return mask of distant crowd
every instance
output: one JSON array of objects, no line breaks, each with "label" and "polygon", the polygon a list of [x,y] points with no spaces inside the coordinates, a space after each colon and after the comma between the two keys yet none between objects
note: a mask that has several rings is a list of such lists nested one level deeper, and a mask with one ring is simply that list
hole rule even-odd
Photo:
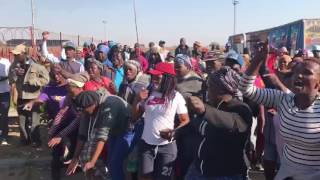
[{"label": "distant crowd", "polygon": [[[98,44],[85,43],[79,48],[72,42],[64,43],[61,56],[57,57],[48,51],[49,32],[42,32],[43,39],[36,57],[28,56],[26,45],[20,44],[11,51],[14,56],[14,60],[0,58],[0,146],[10,145],[9,128],[9,117],[18,116],[21,144],[39,149],[46,144],[52,149],[51,174],[52,180],[60,180],[63,176],[78,173],[91,180],[105,179],[122,180],[176,179],[197,180],[249,180],[249,170],[264,172],[266,180],[320,180],[320,45],[314,45],[309,54],[307,50],[299,50],[291,57],[286,47],[272,48],[265,42],[257,42],[251,53],[246,47],[243,54],[236,53],[228,42],[223,48],[215,43],[207,50],[200,41],[193,42],[193,47],[189,47],[185,38],[180,38],[180,43],[174,51],[169,51],[166,47],[166,42],[162,40],[158,43],[150,42],[146,51],[137,42],[133,48],[110,41]],[[48,131],[48,142],[44,142],[39,128],[43,117]]]}]

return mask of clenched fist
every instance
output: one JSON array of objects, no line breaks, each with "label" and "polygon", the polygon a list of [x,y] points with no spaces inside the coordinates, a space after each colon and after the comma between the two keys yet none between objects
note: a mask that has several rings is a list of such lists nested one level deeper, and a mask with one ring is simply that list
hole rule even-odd
[{"label": "clenched fist", "polygon": [[190,109],[191,110],[197,114],[201,114],[205,113],[205,106],[202,100],[199,98],[195,96],[190,96],[188,100],[188,106]]}]

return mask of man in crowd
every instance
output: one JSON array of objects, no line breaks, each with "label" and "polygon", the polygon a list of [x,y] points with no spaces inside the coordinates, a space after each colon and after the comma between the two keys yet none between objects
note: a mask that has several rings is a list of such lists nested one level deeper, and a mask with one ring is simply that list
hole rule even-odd
[{"label": "man in crowd", "polygon": [[[178,54],[175,58],[174,65],[177,79],[177,83],[176,87],[177,91],[181,93],[185,100],[188,101],[189,97],[194,96],[198,97],[202,99],[204,98],[204,92],[202,89],[203,85],[203,81],[200,76],[195,73],[192,69],[191,58],[186,55]],[[180,166],[181,172],[182,173],[178,175],[178,179],[183,179],[186,173],[196,154],[196,148],[199,144],[202,138],[198,134],[195,128],[189,124],[180,130],[177,137],[178,155],[178,162]],[[190,121],[194,120],[193,114],[189,113]]]},{"label": "man in crowd", "polygon": [[3,145],[8,145],[7,139],[8,137],[8,129],[9,131],[8,124],[9,119],[8,117],[8,113],[10,101],[10,88],[8,79],[9,69],[11,64],[9,60],[4,58],[0,58],[0,105],[0,144]]},{"label": "man in crowd", "polygon": [[191,57],[191,52],[189,48],[186,43],[186,39],[185,38],[181,38],[180,41],[180,45],[176,48],[175,52],[175,56],[179,54],[183,54],[188,56]]},{"label": "man in crowd", "polygon": [[160,42],[159,40],[159,45],[160,47],[159,52],[162,62],[165,62],[165,60],[169,51],[165,48],[165,44],[166,42],[162,40]]},{"label": "man in crowd", "polygon": [[64,46],[65,51],[66,55],[66,61],[61,61],[60,63],[61,67],[69,73],[74,74],[79,73],[84,71],[84,66],[74,58],[76,58],[76,46],[70,41],[71,42],[67,42]]},{"label": "man in crowd", "polygon": [[312,52],[314,57],[319,59],[320,57],[320,45],[313,45],[312,48]]},{"label": "man in crowd", "polygon": [[23,144],[27,144],[32,143],[33,146],[37,147],[41,147],[41,142],[39,128],[40,122],[39,111],[39,107],[34,107],[31,112],[24,109],[24,104],[39,97],[41,88],[48,84],[49,80],[49,74],[47,70],[42,65],[38,64],[32,60],[28,59],[26,45],[20,44],[11,51],[14,56],[14,61],[10,68],[9,75],[9,80],[11,87],[17,91],[17,102],[19,117],[19,122],[21,133],[21,139]]},{"label": "man in crowd", "polygon": [[[100,178],[104,178],[107,176],[106,171],[106,166],[102,159],[99,158],[102,151],[109,136],[109,135],[116,136],[120,135],[127,130],[129,121],[131,117],[131,108],[122,98],[115,96],[111,96],[105,91],[94,92],[92,91],[86,91],[79,94],[75,100],[76,103],[79,108],[83,109],[83,116],[87,118],[81,119],[80,124],[77,146],[72,162],[69,166],[67,173],[71,175],[75,171],[80,158],[80,163],[85,173],[87,178],[91,179]],[[112,179],[122,178],[112,173],[119,170],[122,171],[123,166],[122,162],[118,168],[114,170],[112,164],[110,174],[111,172]],[[118,154],[116,150],[114,154]]]}]

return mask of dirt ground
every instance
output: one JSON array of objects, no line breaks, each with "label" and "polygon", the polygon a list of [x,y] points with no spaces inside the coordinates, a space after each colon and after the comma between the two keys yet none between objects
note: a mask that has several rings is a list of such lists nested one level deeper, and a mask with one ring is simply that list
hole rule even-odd
[{"label": "dirt ground", "polygon": [[[50,161],[51,157],[50,154],[50,150],[47,145],[47,133],[48,129],[45,124],[41,125],[40,131],[42,136],[41,138],[43,143],[41,149],[36,149],[30,146],[21,145],[19,135],[19,127],[16,119],[11,119],[9,124],[10,128],[8,141],[10,145],[6,146],[0,146],[0,180],[50,180]],[[70,176],[63,175],[63,180],[84,180],[82,172],[78,172],[76,175]],[[263,173],[261,172],[250,172],[250,176],[252,180],[264,180]],[[62,169],[62,173],[64,173],[66,169]]]}]

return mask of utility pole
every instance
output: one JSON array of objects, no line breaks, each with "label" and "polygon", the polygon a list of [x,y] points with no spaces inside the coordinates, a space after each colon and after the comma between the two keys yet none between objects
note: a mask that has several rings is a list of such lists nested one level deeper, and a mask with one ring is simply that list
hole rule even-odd
[{"label": "utility pole", "polygon": [[137,22],[136,7],[135,0],[133,0],[133,4],[134,14],[135,24],[136,36],[136,40],[139,45],[139,38],[138,29]]},{"label": "utility pole", "polygon": [[[107,22],[108,21],[104,20],[102,22],[104,25],[104,40],[107,41],[107,33],[106,26]],[[109,37],[109,39],[110,39],[110,38]]]},{"label": "utility pole", "polygon": [[236,33],[236,19],[237,21],[236,17],[237,19],[236,12],[236,5],[240,3],[239,2],[238,0],[232,0],[232,3],[234,7],[234,28],[233,35],[237,34]]},{"label": "utility pole", "polygon": [[35,35],[35,23],[34,25],[35,20],[34,16],[35,12],[34,4],[34,0],[31,0],[31,11],[32,15],[31,30],[31,35],[32,47],[35,47],[36,46]]}]

